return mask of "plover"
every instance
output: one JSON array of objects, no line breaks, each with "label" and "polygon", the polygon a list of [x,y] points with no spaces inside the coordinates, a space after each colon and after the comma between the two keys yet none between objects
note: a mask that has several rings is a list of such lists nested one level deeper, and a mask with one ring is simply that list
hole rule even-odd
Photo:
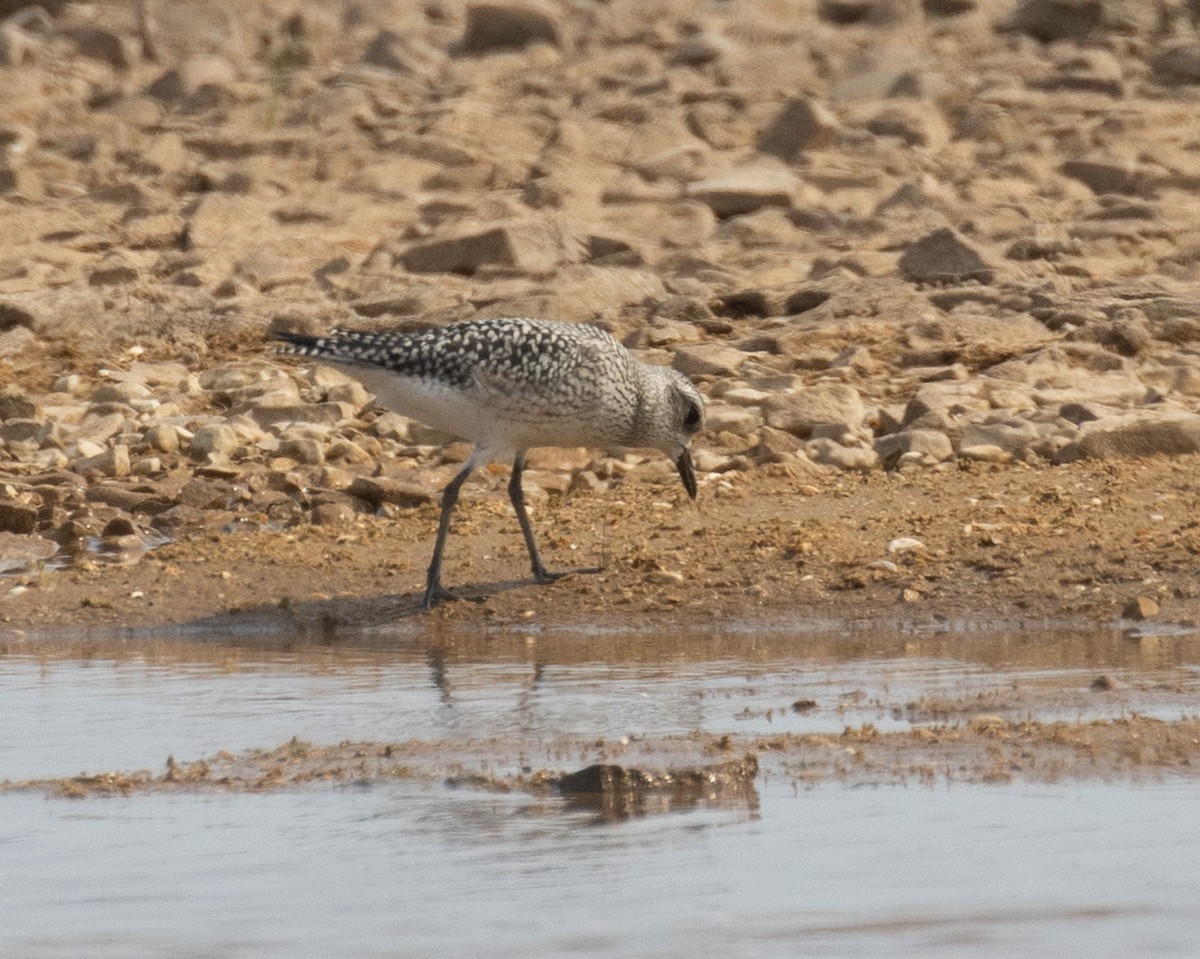
[{"label": "plover", "polygon": [[697,489],[689,445],[704,423],[703,399],[691,380],[672,368],[642,363],[606,331],[596,326],[523,318],[501,318],[459,322],[418,332],[333,329],[326,337],[279,331],[275,336],[288,344],[279,350],[343,365],[373,393],[380,405],[476,444],[471,456],[443,491],[440,518],[423,601],[426,608],[457,596],[441,584],[441,565],[452,513],[462,485],[475,469],[495,459],[512,457],[512,472],[508,490],[538,583],[550,583],[561,575],[548,572],[539,555],[524,500],[521,479],[528,449],[542,446],[654,447],[673,459],[688,495],[695,500]]}]

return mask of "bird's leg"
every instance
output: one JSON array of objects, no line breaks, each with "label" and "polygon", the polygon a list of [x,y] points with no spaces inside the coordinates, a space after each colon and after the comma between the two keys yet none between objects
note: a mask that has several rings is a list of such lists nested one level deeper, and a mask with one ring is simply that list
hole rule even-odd
[{"label": "bird's leg", "polygon": [[508,487],[509,497],[517,516],[530,558],[535,581],[540,584],[550,583],[560,578],[564,574],[548,572],[542,562],[538,552],[531,524],[526,510],[521,479],[525,463],[524,452],[519,452],[514,458],[511,477]]},{"label": "bird's leg", "polygon": [[442,600],[457,600],[459,596],[442,586],[440,576],[443,552],[450,525],[452,512],[456,504],[461,487],[475,468],[476,460],[473,454],[462,470],[448,483],[443,492],[439,525],[432,558],[427,574],[427,583],[422,606],[428,610]]}]

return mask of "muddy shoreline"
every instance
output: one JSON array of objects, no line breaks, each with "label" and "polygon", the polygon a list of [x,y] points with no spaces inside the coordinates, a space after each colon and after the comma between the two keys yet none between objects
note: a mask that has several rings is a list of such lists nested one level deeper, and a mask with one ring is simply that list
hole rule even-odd
[{"label": "muddy shoreline", "polygon": [[616,491],[574,496],[533,509],[551,568],[603,567],[539,587],[528,579],[522,544],[503,491],[503,473],[485,474],[462,501],[447,559],[447,579],[468,598],[425,613],[418,603],[437,513],[434,503],[387,518],[360,516],[348,527],[247,528],[186,534],[128,564],[85,556],[72,568],[9,578],[0,607],[0,635],[55,630],[251,629],[352,630],[411,620],[413,629],[437,630],[439,624],[585,626],[692,630],[706,623],[791,618],[798,622],[851,621],[890,625],[952,622],[1150,623],[1189,630],[1200,621],[1200,591],[1193,574],[1200,540],[1190,495],[1197,458],[1074,465],[1048,469],[976,468],[832,478],[818,486],[761,473],[703,488],[696,508],[670,485],[632,480]]}]

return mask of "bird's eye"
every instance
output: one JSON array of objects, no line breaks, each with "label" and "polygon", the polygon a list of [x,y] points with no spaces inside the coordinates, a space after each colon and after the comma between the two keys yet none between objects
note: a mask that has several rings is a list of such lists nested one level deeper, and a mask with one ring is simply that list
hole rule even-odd
[{"label": "bird's eye", "polygon": [[685,429],[694,430],[698,428],[701,420],[701,414],[700,410],[696,405],[690,404],[685,415],[683,422]]}]

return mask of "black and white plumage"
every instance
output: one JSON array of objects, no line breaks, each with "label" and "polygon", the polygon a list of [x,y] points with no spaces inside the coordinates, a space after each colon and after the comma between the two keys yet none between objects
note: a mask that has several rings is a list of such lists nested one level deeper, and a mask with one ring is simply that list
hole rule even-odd
[{"label": "black and white plumage", "polygon": [[275,335],[286,343],[281,352],[317,358],[341,365],[373,392],[379,405],[475,443],[473,454],[443,492],[440,521],[424,597],[425,607],[455,597],[440,582],[441,561],[451,517],[461,487],[473,470],[495,459],[512,457],[513,469],[508,491],[527,546],[535,579],[541,584],[558,578],[542,565],[524,502],[521,480],[527,449],[540,446],[647,447],[659,449],[674,461],[689,497],[696,498],[696,481],[689,449],[692,438],[704,425],[703,399],[691,380],[671,368],[641,363],[608,333],[596,326],[521,318],[502,318],[460,322],[419,332],[335,330],[323,337],[284,332]]}]

